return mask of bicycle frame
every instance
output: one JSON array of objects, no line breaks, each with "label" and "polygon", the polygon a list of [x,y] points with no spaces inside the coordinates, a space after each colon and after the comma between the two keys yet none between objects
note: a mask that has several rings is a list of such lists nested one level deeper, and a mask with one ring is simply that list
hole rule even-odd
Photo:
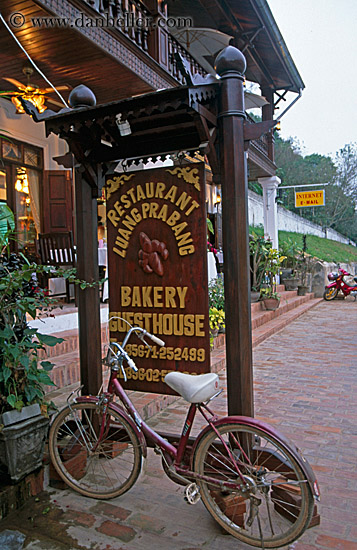
[{"label": "bicycle frame", "polygon": [[[173,460],[174,473],[185,478],[188,484],[195,479],[199,479],[211,484],[229,489],[244,491],[245,480],[235,460],[232,460],[237,469],[237,475],[240,479],[241,483],[217,481],[216,479],[198,474],[192,470],[192,457],[199,442],[209,429],[213,429],[220,438],[218,429],[220,425],[228,422],[237,423],[249,426],[255,425],[260,430],[267,434],[280,440],[284,447],[293,454],[307,479],[313,495],[319,500],[320,496],[315,475],[310,465],[303,457],[295,445],[287,441],[285,437],[273,428],[265,423],[249,417],[239,416],[224,417],[220,418],[213,414],[205,404],[191,404],[189,408],[177,447],[173,445],[154,430],[143,420],[118,380],[116,370],[112,369],[108,385],[108,391],[99,396],[85,396],[76,398],[76,402],[90,402],[98,403],[98,399],[103,399],[106,406],[111,407],[126,418],[137,435],[145,457],[147,453],[147,441],[153,443],[154,447],[160,450],[164,456],[166,452]],[[182,464],[197,409],[199,410],[208,424],[199,434],[196,439],[190,454],[190,464]],[[125,409],[112,401],[114,395],[118,396]],[[223,440],[221,440],[229,455],[230,451]],[[213,416],[209,419],[203,409]],[[101,428],[101,434],[104,433],[104,423]],[[103,414],[103,424],[105,419]],[[240,449],[244,454],[244,449]]]},{"label": "bicycle frame", "polygon": [[[180,475],[187,476],[191,479],[202,479],[209,481],[213,484],[217,484],[216,480],[206,476],[201,476],[186,467],[182,467],[182,463],[196,413],[198,408],[209,425],[206,427],[212,426],[211,421],[203,412],[201,405],[191,404],[189,408],[177,448],[161,436],[146,423],[141,417],[133,404],[118,381],[115,372],[112,372],[108,386],[109,394],[114,394],[119,397],[131,417],[135,422],[146,438],[153,443],[155,447],[160,449],[162,453],[168,453],[174,460],[174,471]],[[244,478],[237,466],[237,473],[244,484]],[[213,420],[218,418],[205,406],[208,412],[212,415]],[[235,485],[227,483],[226,486],[231,488]],[[227,446],[226,449],[230,452]]]}]

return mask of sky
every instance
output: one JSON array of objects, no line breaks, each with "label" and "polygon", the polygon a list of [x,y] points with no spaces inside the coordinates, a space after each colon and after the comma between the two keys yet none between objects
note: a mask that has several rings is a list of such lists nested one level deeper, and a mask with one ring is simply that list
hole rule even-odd
[{"label": "sky", "polygon": [[[295,137],[299,142],[304,155],[315,153],[334,156],[346,143],[357,142],[357,0],[268,0],[268,3],[289,51],[305,85],[302,96],[281,120],[281,138]],[[292,99],[295,94],[288,94]]]}]

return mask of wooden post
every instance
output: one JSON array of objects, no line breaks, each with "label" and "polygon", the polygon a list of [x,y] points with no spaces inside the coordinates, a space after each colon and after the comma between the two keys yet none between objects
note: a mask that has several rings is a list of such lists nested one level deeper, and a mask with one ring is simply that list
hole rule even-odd
[{"label": "wooden post", "polygon": [[254,416],[252,361],[251,313],[250,296],[249,241],[247,171],[244,147],[244,122],[245,116],[243,83],[246,64],[243,54],[236,47],[228,46],[216,58],[216,71],[221,77],[221,88],[219,102],[220,155],[222,182],[222,216],[224,263],[225,293],[227,375],[228,411],[230,415],[234,414]]},{"label": "wooden post", "polygon": [[[97,395],[102,383],[101,334],[99,288],[96,286],[82,290],[78,288],[77,295],[78,306],[79,328],[80,370],[81,382],[84,386],[82,394]],[[97,215],[97,201],[92,195],[92,188],[84,178],[80,169],[76,169],[75,180],[77,262],[77,272],[79,278],[88,282],[97,281],[99,277],[98,260]]]},{"label": "wooden post", "polygon": [[[264,121],[269,120],[273,120],[274,116],[274,91],[270,88],[262,88],[262,95],[266,98],[269,103],[262,108],[262,120]],[[273,163],[275,159],[274,136],[274,129],[272,129],[267,133],[268,147],[268,157]]]}]

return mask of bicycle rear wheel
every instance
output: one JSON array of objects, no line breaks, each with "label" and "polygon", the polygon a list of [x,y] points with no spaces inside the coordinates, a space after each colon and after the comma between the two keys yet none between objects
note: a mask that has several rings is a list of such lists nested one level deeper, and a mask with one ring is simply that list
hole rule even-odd
[{"label": "bicycle rear wheel", "polygon": [[[203,502],[207,509],[219,524],[233,536],[250,545],[263,548],[278,548],[294,541],[306,530],[311,520],[314,505],[312,493],[304,474],[293,456],[278,440],[255,427],[236,423],[228,423],[217,427],[220,438],[214,430],[208,431],[197,445],[193,460],[194,471],[215,480],[237,484],[237,489],[223,487],[201,480],[197,481]],[[237,468],[244,477],[246,492],[238,489],[242,482]]]},{"label": "bicycle rear wheel", "polygon": [[[129,490],[137,479],[141,468],[142,453],[139,441],[135,432],[127,421],[113,409],[107,407],[106,416],[103,423],[103,410],[94,403],[76,403],[62,410],[55,419],[51,427],[49,435],[49,449],[52,462],[58,474],[71,488],[88,497],[102,499],[107,499],[119,496]],[[102,425],[105,431],[99,441],[98,437]]]}]

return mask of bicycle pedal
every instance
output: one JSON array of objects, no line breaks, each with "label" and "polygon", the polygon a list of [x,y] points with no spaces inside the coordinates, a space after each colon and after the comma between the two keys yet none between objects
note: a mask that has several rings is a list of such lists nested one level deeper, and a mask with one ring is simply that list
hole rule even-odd
[{"label": "bicycle pedal", "polygon": [[201,498],[200,493],[199,487],[195,483],[191,483],[185,487],[184,493],[185,493],[184,499],[188,504],[192,505],[197,503],[200,499]]}]

